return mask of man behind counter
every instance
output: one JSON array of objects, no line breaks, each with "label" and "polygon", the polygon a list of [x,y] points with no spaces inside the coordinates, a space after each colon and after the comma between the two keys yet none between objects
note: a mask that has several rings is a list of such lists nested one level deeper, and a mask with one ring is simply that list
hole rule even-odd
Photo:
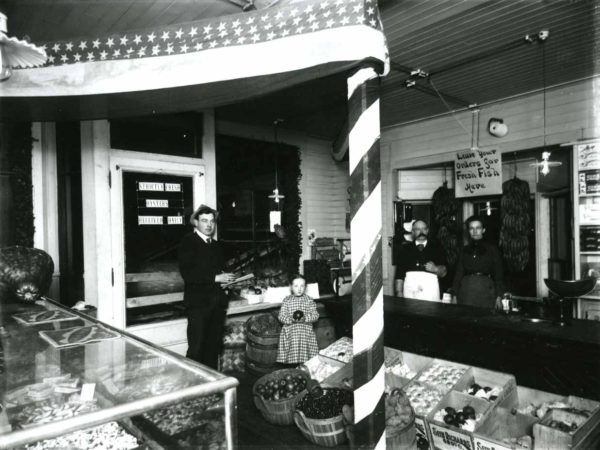
[{"label": "man behind counter", "polygon": [[440,294],[439,279],[445,277],[447,273],[445,253],[439,245],[428,239],[429,228],[427,223],[422,220],[416,220],[412,225],[412,242],[406,242],[399,249],[395,259],[397,263],[395,278],[395,287],[396,295],[411,298],[433,301],[440,301]]},{"label": "man behind counter", "polygon": [[185,235],[180,244],[178,257],[180,272],[184,281],[184,303],[188,320],[187,332],[188,346],[187,357],[208,366],[216,369],[223,338],[223,331],[227,301],[221,285],[234,280],[234,273],[223,273],[225,262],[221,243],[212,238],[216,228],[217,211],[202,204],[191,216],[190,221],[194,228],[193,232]]}]

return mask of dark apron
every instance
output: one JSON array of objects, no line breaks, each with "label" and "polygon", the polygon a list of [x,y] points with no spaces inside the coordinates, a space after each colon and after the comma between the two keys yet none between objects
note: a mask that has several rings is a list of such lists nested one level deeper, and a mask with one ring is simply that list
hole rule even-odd
[{"label": "dark apron", "polygon": [[461,281],[457,297],[457,303],[461,305],[466,305],[492,309],[495,307],[495,301],[496,299],[494,281],[488,276],[482,275],[465,275]]}]

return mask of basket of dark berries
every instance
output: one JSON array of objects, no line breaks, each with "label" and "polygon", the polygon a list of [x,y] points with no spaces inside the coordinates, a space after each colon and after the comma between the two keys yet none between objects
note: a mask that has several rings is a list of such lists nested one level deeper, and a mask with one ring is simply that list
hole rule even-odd
[{"label": "basket of dark berries", "polygon": [[353,396],[352,391],[346,389],[332,388],[322,388],[316,383],[310,383],[307,393],[304,393],[296,405],[296,411],[294,415],[294,421],[305,438],[317,445],[332,447],[343,443],[347,440],[342,412],[344,405],[353,406]]},{"label": "basket of dark berries", "polygon": [[278,425],[291,425],[294,421],[294,414],[295,406],[299,399],[301,394],[305,392],[309,376],[306,372],[298,369],[282,369],[263,376],[257,380],[253,387],[253,391],[254,403],[268,422]]}]

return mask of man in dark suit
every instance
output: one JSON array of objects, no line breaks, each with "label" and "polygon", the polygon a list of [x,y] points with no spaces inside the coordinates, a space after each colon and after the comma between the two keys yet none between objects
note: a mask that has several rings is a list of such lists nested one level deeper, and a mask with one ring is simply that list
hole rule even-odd
[{"label": "man in dark suit", "polygon": [[194,228],[193,232],[185,235],[180,244],[178,257],[180,272],[184,281],[184,303],[188,320],[187,332],[188,346],[187,357],[208,366],[216,369],[222,344],[227,299],[220,285],[234,281],[234,275],[230,273],[224,273],[225,261],[221,244],[213,238],[216,227],[217,211],[202,204],[191,216],[190,221]]}]

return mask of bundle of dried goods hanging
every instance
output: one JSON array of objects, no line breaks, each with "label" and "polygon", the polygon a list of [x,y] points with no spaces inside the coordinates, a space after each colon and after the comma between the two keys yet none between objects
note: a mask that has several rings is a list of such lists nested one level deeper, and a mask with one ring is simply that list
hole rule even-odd
[{"label": "bundle of dried goods hanging", "polygon": [[501,201],[501,220],[500,239],[499,244],[505,261],[510,272],[519,272],[523,271],[528,262],[529,256],[529,242],[528,237],[530,225],[529,207],[530,195],[529,187],[528,183],[515,177],[503,183],[503,193]]},{"label": "bundle of dried goods hanging", "polygon": [[455,197],[454,190],[447,187],[447,183],[446,182],[434,192],[432,199],[432,205],[434,217],[434,221],[438,228],[437,237],[445,252],[448,264],[452,265],[456,262],[458,255],[458,238],[457,233],[456,218],[458,210],[458,203]]}]

